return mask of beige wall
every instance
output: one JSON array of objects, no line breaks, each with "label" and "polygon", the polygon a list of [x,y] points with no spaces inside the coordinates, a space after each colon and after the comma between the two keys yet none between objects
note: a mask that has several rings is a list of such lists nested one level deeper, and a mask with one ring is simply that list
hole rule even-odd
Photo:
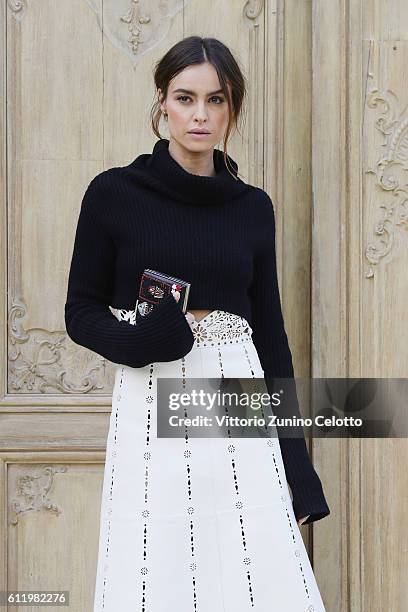
[{"label": "beige wall", "polygon": [[[3,358],[0,362],[1,403],[0,408],[0,590],[44,587],[71,591],[71,611],[91,610],[105,444],[109,420],[113,365],[97,355],[73,344],[65,333],[63,315],[68,270],[81,198],[90,179],[105,168],[125,164],[141,153],[150,151],[155,139],[149,129],[148,111],[153,100],[152,65],[173,44],[187,34],[211,35],[227,42],[249,78],[248,114],[242,138],[237,134],[230,149],[245,179],[266,189],[275,203],[280,284],[286,323],[298,376],[406,376],[408,365],[406,321],[408,248],[406,195],[407,165],[407,93],[406,82],[408,6],[403,0],[257,0],[193,0],[151,1],[111,0],[1,0],[0,11],[2,56],[0,129],[2,149],[0,158],[2,234],[1,299]],[[407,565],[408,536],[403,505],[407,488],[407,445],[405,440],[313,440],[311,451],[332,511],[330,517],[302,530],[328,611],[402,610],[408,608]],[[61,544],[70,553],[54,561]],[[159,10],[167,5],[168,16]]]}]

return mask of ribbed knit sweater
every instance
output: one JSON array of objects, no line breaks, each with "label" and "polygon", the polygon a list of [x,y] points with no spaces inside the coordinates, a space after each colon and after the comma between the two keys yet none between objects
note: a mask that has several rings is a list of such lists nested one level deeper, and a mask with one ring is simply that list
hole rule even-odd
[{"label": "ribbed knit sweater", "polygon": [[[69,275],[65,315],[67,333],[72,340],[116,363],[138,368],[152,363],[176,360],[186,355],[193,347],[194,337],[188,321],[171,293],[135,326],[117,319],[108,307],[134,310],[141,277],[146,267],[189,281],[191,285],[187,309],[219,309],[244,317],[253,329],[252,339],[257,350],[269,389],[269,377],[294,378],[292,359],[282,314],[275,254],[275,221],[272,201],[264,190],[247,184],[237,177],[238,165],[229,155],[228,160],[234,176],[229,173],[220,150],[213,149],[215,176],[202,176],[188,172],[171,156],[168,139],[160,139],[155,143],[152,153],[140,155],[128,165],[107,169],[92,179],[83,198],[78,220]],[[300,518],[310,514],[306,524],[321,519],[330,513],[319,478],[311,462],[302,432],[301,438],[279,438],[287,480],[292,491],[295,516]]]}]

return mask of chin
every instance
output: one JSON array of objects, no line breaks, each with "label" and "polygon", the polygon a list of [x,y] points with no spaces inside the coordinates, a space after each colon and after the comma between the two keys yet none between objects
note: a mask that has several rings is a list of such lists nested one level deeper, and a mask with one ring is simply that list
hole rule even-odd
[{"label": "chin", "polygon": [[215,147],[216,142],[214,141],[213,134],[206,138],[202,140],[191,138],[188,133],[184,139],[183,137],[183,143],[186,148],[195,151],[205,151]]}]

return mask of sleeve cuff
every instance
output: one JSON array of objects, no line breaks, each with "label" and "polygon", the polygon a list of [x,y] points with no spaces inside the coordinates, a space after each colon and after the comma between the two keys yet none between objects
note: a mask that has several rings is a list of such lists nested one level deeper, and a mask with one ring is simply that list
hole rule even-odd
[{"label": "sleeve cuff", "polygon": [[319,478],[316,473],[316,477],[312,480],[306,481],[302,486],[296,485],[292,485],[288,482],[294,499],[292,500],[294,513],[297,521],[306,516],[311,515],[301,524],[309,524],[330,515],[330,510],[326,501],[321,483]]},{"label": "sleeve cuff", "polygon": [[[139,342],[142,340],[143,351],[138,344],[136,362],[134,367],[138,367],[155,362],[166,362],[175,360],[184,356],[192,349],[194,342],[194,336],[190,326],[181,308],[174,298],[172,294],[168,294],[144,319],[135,325],[134,330]],[[139,355],[141,351],[144,355]]]}]

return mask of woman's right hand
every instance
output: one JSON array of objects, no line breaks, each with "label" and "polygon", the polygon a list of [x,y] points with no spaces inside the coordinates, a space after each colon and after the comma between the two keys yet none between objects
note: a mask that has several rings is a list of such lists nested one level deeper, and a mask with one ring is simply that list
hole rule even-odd
[{"label": "woman's right hand", "polygon": [[[194,321],[195,323],[195,318],[194,314],[191,313],[186,311],[185,316],[191,328],[193,323]],[[176,301],[178,302],[180,298],[180,292],[176,290],[172,289],[171,292]]]}]

